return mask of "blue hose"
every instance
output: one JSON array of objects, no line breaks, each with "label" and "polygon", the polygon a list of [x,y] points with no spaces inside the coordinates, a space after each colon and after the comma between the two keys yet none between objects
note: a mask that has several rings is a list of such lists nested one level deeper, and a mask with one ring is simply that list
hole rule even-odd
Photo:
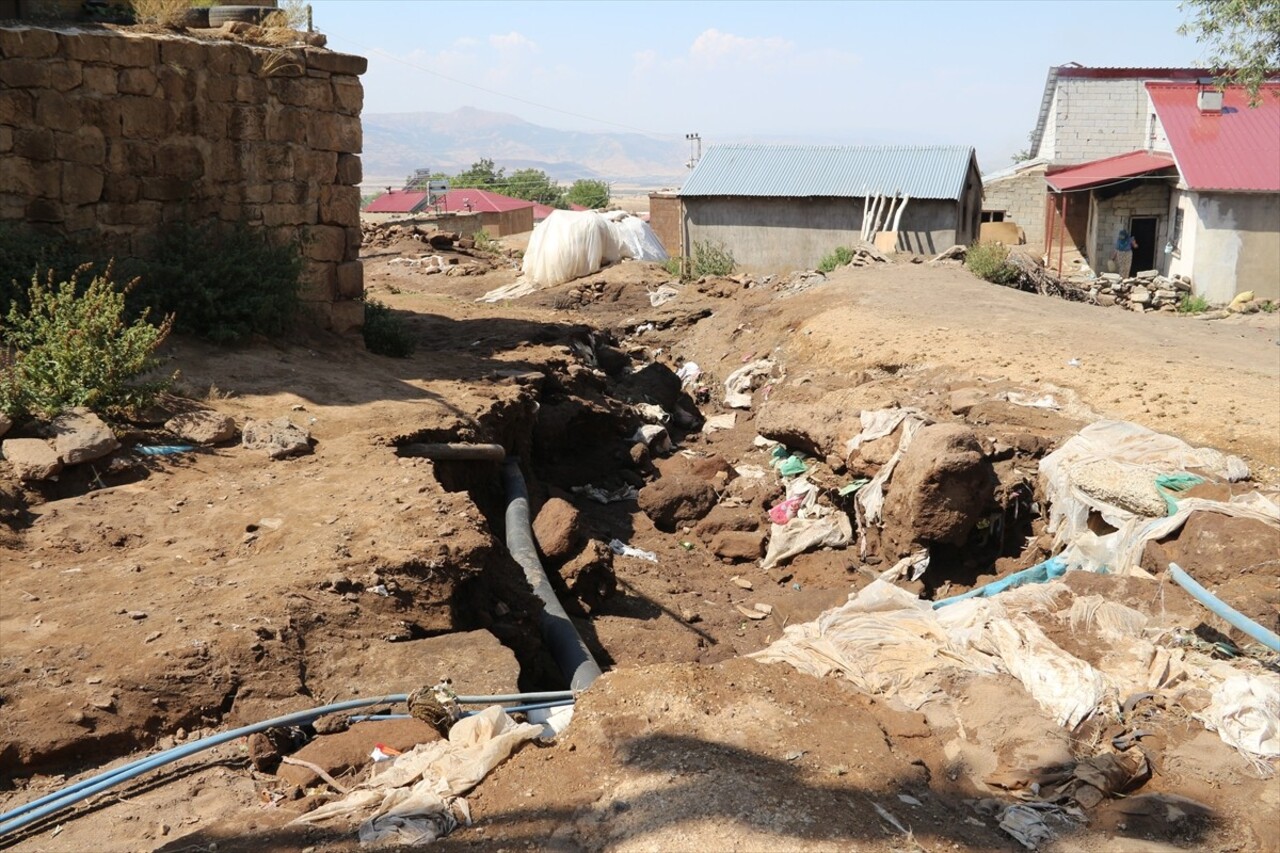
[{"label": "blue hose", "polygon": [[[400,703],[407,701],[407,694],[391,694],[380,697],[350,700],[290,714],[236,729],[172,748],[89,778],[15,808],[0,815],[0,836],[13,832],[101,792],[156,768],[244,736],[276,727],[307,724],[324,715],[375,705]],[[456,697],[459,704],[486,704],[516,701],[572,699],[572,691],[548,691],[522,694],[502,694],[489,696],[471,695]]]},{"label": "blue hose", "polygon": [[1280,636],[1235,610],[1212,594],[1191,577],[1177,563],[1169,563],[1169,570],[1171,577],[1190,594],[1213,613],[1274,652],[1280,652]]},{"label": "blue hose", "polygon": [[[530,704],[504,708],[504,712],[508,713],[527,712],[574,705],[576,700],[569,699],[535,704]],[[353,716],[349,718],[352,723],[371,721],[398,720],[412,718],[410,714],[372,714]],[[468,711],[462,713],[461,717],[465,718],[482,712],[479,711]]]}]

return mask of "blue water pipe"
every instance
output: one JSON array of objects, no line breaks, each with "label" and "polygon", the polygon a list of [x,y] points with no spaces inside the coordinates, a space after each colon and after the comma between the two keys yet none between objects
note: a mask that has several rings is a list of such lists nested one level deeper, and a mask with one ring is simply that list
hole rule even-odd
[{"label": "blue water pipe", "polygon": [[[530,704],[504,708],[504,712],[508,713],[527,712],[569,706],[576,704],[576,700],[569,699],[535,704]],[[411,714],[371,714],[353,716],[349,718],[352,723],[371,721],[395,720],[411,718]],[[461,714],[462,718],[476,715],[482,711],[468,711]]]},{"label": "blue water pipe", "polygon": [[1175,563],[1170,563],[1168,568],[1171,576],[1181,587],[1212,612],[1236,628],[1274,652],[1280,652],[1280,636],[1235,610],[1207,590]]},{"label": "blue water pipe", "polygon": [[[84,800],[89,797],[164,765],[242,737],[271,728],[307,724],[322,716],[382,704],[395,704],[407,701],[407,694],[390,694],[378,697],[355,699],[292,713],[211,736],[137,760],[89,778],[15,808],[0,815],[0,837],[15,831]],[[474,695],[457,696],[458,704],[489,704],[535,700],[560,701],[573,699],[572,691],[546,691],[520,694]]]},{"label": "blue water pipe", "polygon": [[1060,555],[1024,570],[1012,574],[993,582],[958,595],[936,601],[931,605],[934,610],[971,598],[987,597],[1028,584],[1044,583],[1064,575],[1067,570],[1066,562]]}]

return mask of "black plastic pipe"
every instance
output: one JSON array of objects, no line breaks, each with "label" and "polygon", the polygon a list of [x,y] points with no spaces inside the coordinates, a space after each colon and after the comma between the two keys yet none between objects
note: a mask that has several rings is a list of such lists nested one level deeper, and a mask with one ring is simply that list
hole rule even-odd
[{"label": "black plastic pipe", "polygon": [[586,689],[603,673],[560,603],[539,559],[532,532],[527,489],[517,458],[508,458],[504,465],[504,480],[507,497],[505,517],[507,550],[521,566],[531,587],[544,606],[539,621],[543,637],[558,665],[574,692]]}]

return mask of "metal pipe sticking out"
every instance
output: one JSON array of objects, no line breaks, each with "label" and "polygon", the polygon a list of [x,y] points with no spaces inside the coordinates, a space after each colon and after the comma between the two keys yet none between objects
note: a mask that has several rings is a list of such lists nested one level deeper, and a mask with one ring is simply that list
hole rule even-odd
[{"label": "metal pipe sticking out", "polygon": [[521,566],[534,593],[544,604],[539,620],[543,636],[555,660],[574,692],[586,689],[603,673],[562,606],[539,560],[532,532],[527,491],[517,458],[508,458],[504,466],[503,473],[508,502],[505,515],[506,545],[511,555]]},{"label": "metal pipe sticking out", "polygon": [[483,461],[491,461],[502,462],[506,457],[506,450],[501,444],[438,443],[412,443],[400,448],[397,455],[404,457],[426,458],[434,460]]}]

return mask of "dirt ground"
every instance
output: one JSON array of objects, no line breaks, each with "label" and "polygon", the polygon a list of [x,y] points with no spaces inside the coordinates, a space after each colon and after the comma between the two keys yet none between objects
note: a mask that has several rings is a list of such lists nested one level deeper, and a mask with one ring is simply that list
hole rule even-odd
[{"label": "dirt ground", "polygon": [[[554,745],[526,746],[469,796],[474,823],[439,844],[443,849],[780,850],[1020,850],[990,816],[994,789],[981,780],[1042,715],[1017,684],[959,679],[951,692],[970,710],[958,733],[833,681],[742,658],[864,587],[890,556],[819,549],[771,571],[713,553],[717,532],[747,532],[782,493],[774,475],[759,481],[712,472],[770,463],[753,438],[767,430],[814,444],[815,481],[838,485],[856,473],[840,455],[862,409],[914,405],[939,421],[967,423],[996,455],[1001,486],[1033,488],[1037,459],[1094,419],[1121,418],[1244,457],[1258,489],[1280,485],[1280,314],[1257,314],[1212,321],[1102,309],[984,285],[961,268],[901,262],[840,270],[806,290],[723,278],[679,286],[677,297],[655,309],[648,293],[670,279],[659,266],[629,262],[513,302],[477,303],[477,296],[517,278],[513,260],[459,256],[474,275],[430,275],[393,261],[424,251],[409,241],[366,250],[366,291],[403,315],[420,343],[410,360],[372,356],[358,340],[325,336],[225,350],[182,339],[167,346],[183,393],[166,402],[169,411],[206,407],[245,421],[286,417],[312,433],[313,453],[279,462],[233,444],[174,456],[138,457],[129,446],[170,442],[156,424],[121,425],[121,460],[32,488],[0,470],[0,808],[7,809],[125,760],[227,728],[341,699],[405,692],[448,675],[460,693],[556,689],[564,684],[537,631],[538,605],[502,544],[503,498],[496,463],[433,462],[397,452],[417,441],[497,441],[522,460],[534,507],[560,496],[579,510],[582,538],[652,550],[657,562],[618,555],[558,581],[582,634],[608,674],[581,697],[572,726]],[[324,798],[323,787],[300,792],[249,765],[244,742],[231,743],[136,780],[5,840],[15,850],[358,850],[351,831],[285,825]],[[1159,733],[1157,772],[1140,794],[1196,800],[1171,818],[1163,800],[1109,801],[1082,823],[1063,828],[1052,850],[1276,850],[1280,788],[1171,702],[1143,723]],[[1275,531],[1200,521],[1149,555],[1147,569],[1174,555],[1228,601],[1275,630],[1280,620]],[[670,427],[682,455],[638,454],[630,441],[640,403],[691,404],[654,364],[698,363],[710,393],[697,414],[722,415],[723,380],[732,370],[767,355],[784,371],[723,431]],[[988,551],[938,557],[914,592],[951,595],[1047,557],[1043,520],[1023,514]],[[600,504],[573,490],[704,478],[717,485],[712,521],[660,529],[634,501]],[[1207,622],[1197,605],[1166,580],[1089,576],[1097,591],[1192,630]],[[1007,390],[1054,397],[1059,409],[1024,408],[998,399]],[[1079,753],[1083,742],[1047,722],[1036,740]],[[772,608],[763,620],[743,617],[757,603]],[[977,395],[961,415],[952,396]]]}]

